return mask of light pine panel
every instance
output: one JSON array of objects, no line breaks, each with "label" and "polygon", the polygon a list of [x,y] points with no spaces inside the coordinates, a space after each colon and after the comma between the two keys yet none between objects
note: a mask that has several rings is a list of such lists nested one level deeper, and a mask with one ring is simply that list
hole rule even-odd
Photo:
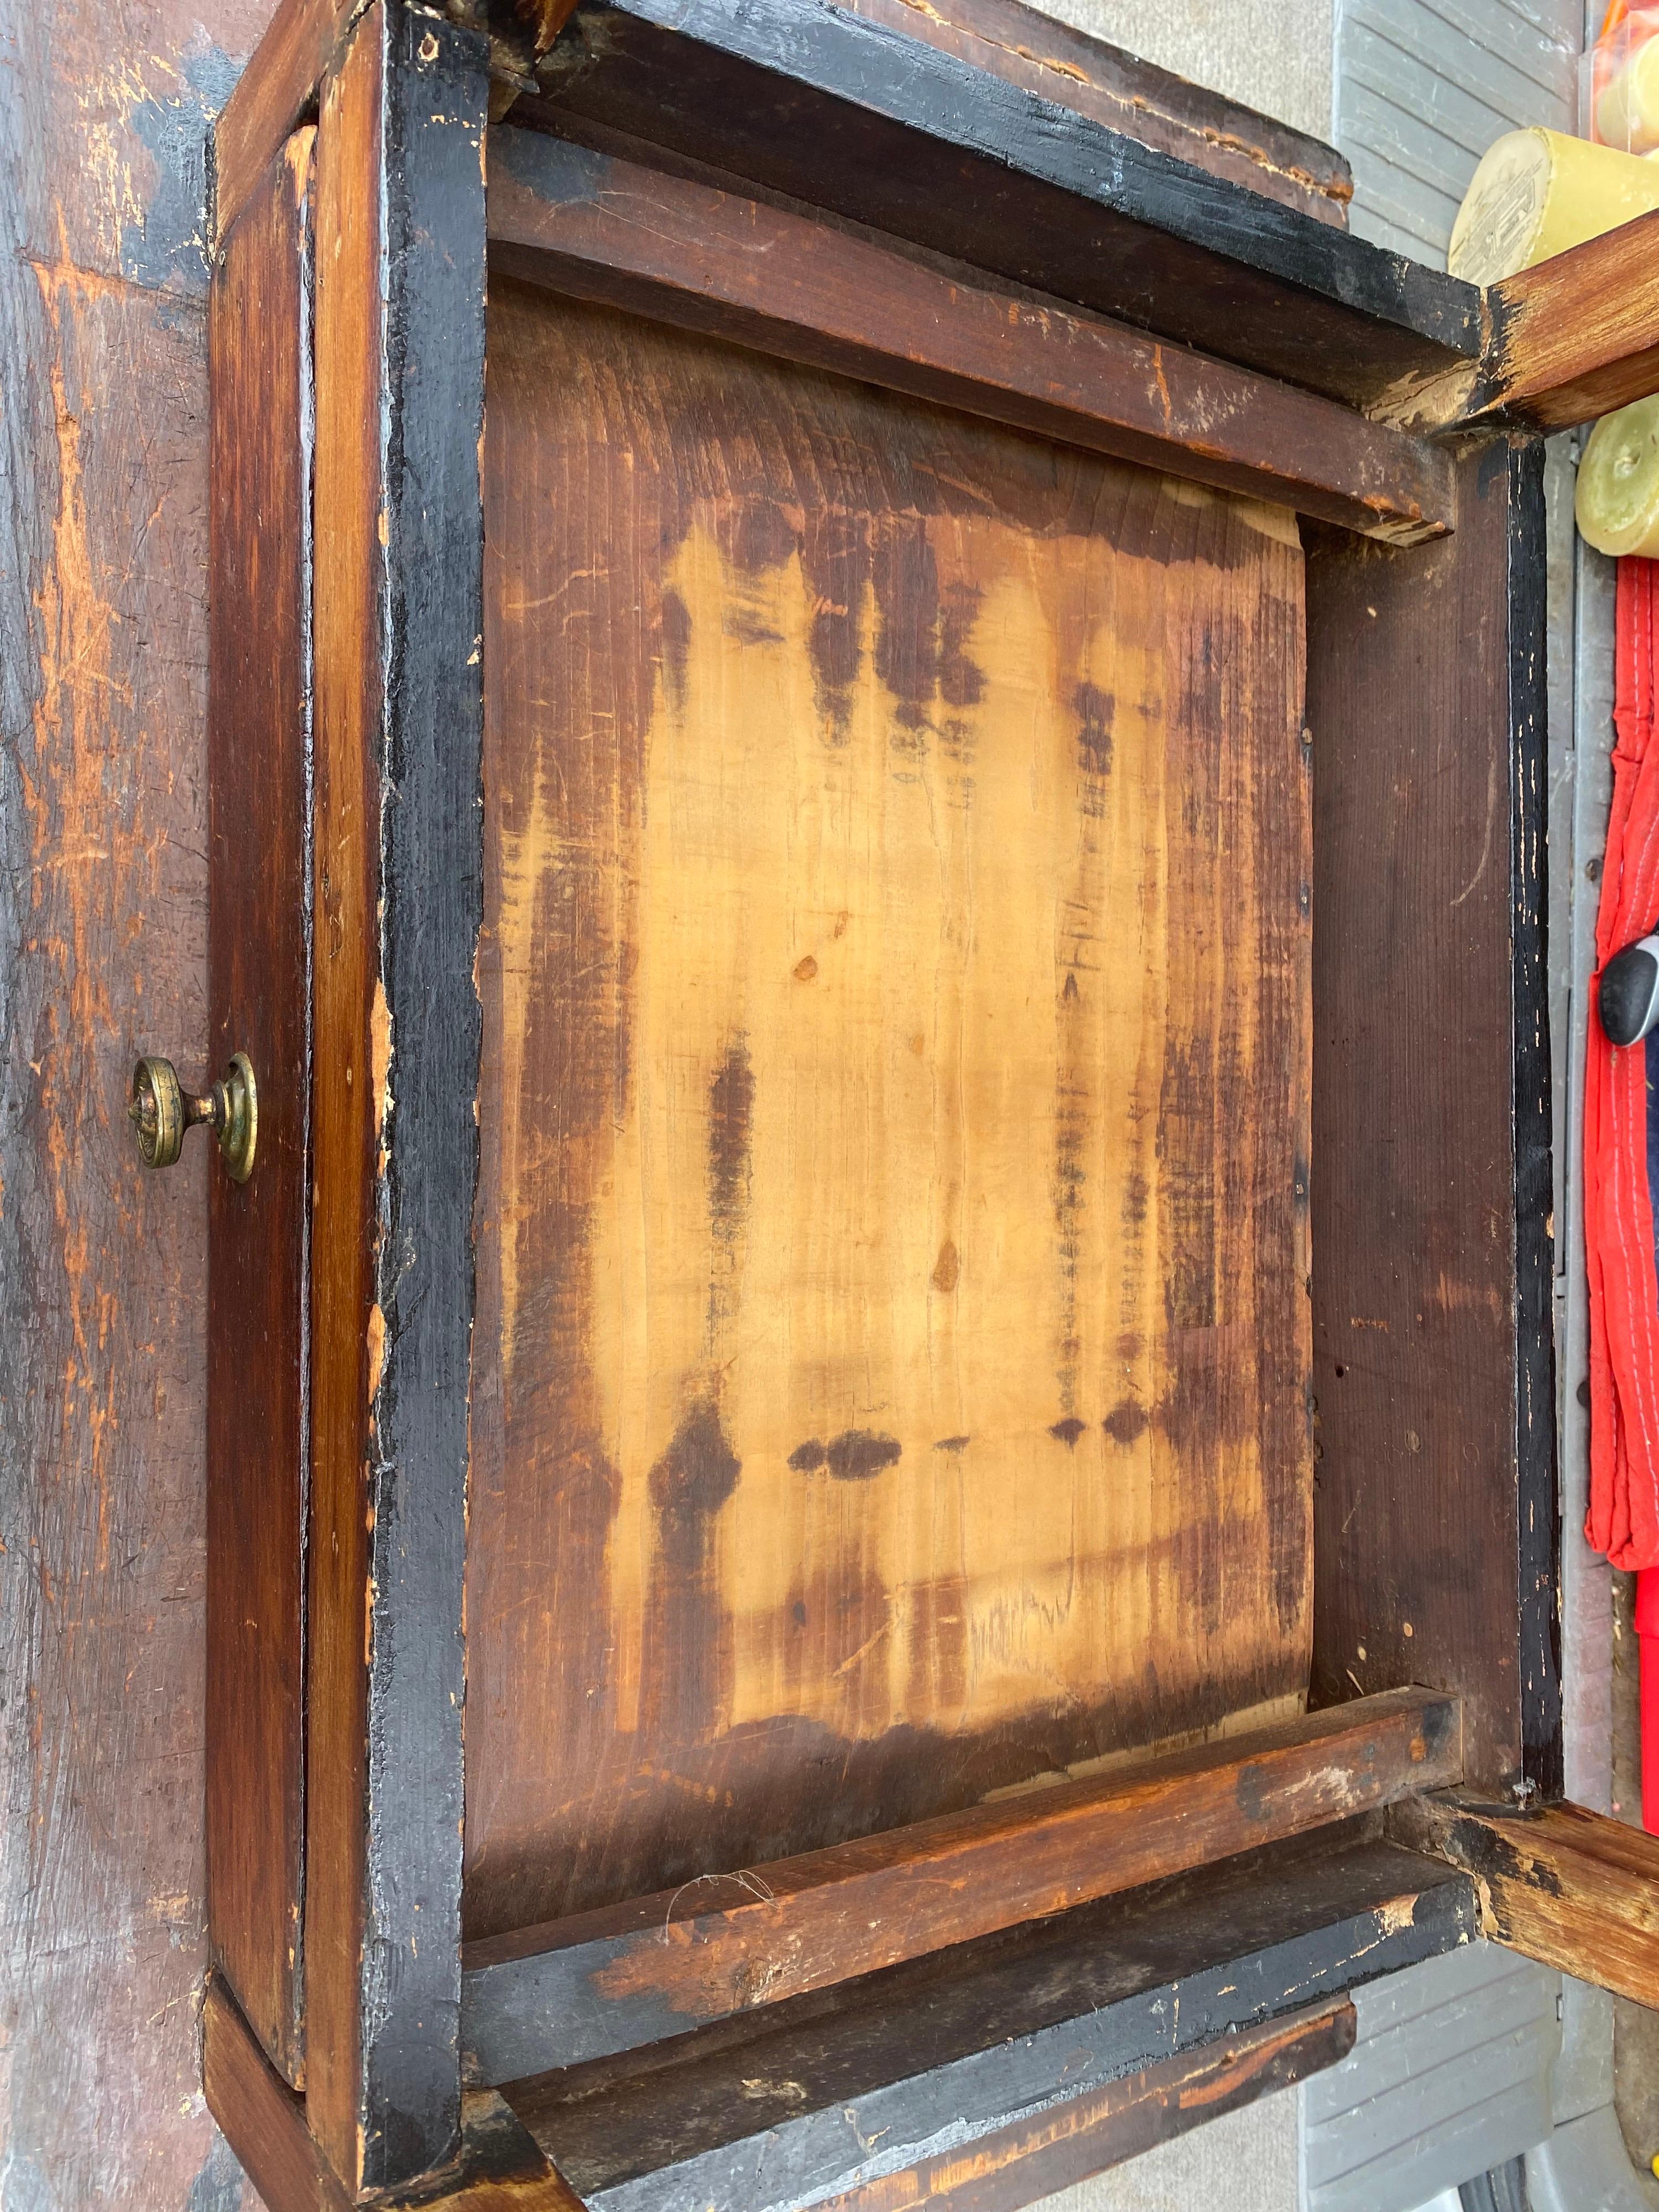
[{"label": "light pine panel", "polygon": [[495,286],[486,444],[489,914],[481,970],[487,1032],[468,1618],[469,1928],[483,1934],[894,1825],[1129,1747],[1295,1706],[1308,1668],[1308,842],[1301,550],[1290,517],[650,325]]}]

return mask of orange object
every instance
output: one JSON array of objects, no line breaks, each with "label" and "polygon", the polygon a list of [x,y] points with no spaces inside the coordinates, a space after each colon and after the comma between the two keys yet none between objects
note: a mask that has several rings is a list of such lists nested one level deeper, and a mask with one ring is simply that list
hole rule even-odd
[{"label": "orange object", "polygon": [[1584,135],[1594,142],[1644,155],[1659,146],[1659,70],[1655,68],[1659,57],[1644,61],[1644,50],[1659,36],[1659,0],[1613,0],[1601,33],[1587,57],[1588,77],[1585,88]]}]

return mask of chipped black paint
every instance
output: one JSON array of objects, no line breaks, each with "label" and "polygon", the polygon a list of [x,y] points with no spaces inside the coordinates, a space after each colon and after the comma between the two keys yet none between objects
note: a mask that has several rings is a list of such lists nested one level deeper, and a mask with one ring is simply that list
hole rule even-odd
[{"label": "chipped black paint", "polygon": [[392,2188],[447,2162],[459,2142],[459,2005],[465,1669],[462,1628],[478,1129],[470,1104],[478,1092],[482,1021],[474,969],[483,917],[483,550],[479,456],[483,394],[485,230],[480,150],[489,102],[489,49],[485,38],[388,1],[356,34],[383,40],[381,148],[385,246],[383,453],[387,542],[379,840],[382,969],[392,1039],[375,1290],[385,1323],[385,1353],[373,1410],[373,1642],[369,1665],[361,2113],[365,2186]]},{"label": "chipped black paint", "polygon": [[[715,2025],[685,2043],[678,2060],[610,2090],[603,2054],[683,2033],[687,2023],[652,1991],[615,1998],[602,1985],[608,1966],[660,1930],[639,1929],[498,1963],[468,1960],[465,2006],[468,2079],[499,2081],[566,2065],[520,2103],[544,2147],[589,2203],[646,2212],[708,2203],[757,2212],[849,2186],[871,2141],[892,2149],[964,2118],[977,2133],[1032,2103],[1073,2094],[1455,1948],[1479,1932],[1468,1876],[1376,1841],[1374,1825],[1357,1822],[958,1948],[945,1979],[933,1960],[884,1970],[830,2007],[815,1996],[773,2007],[762,2024]],[[770,2082],[802,2084],[806,2094],[765,2089]]]}]

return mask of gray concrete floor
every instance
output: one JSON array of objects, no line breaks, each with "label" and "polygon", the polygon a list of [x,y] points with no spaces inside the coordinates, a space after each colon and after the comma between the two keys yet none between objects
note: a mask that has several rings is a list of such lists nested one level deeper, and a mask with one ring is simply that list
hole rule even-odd
[{"label": "gray concrete floor", "polygon": [[1033,0],[1043,11],[1318,137],[1328,137],[1331,130],[1333,0]]}]

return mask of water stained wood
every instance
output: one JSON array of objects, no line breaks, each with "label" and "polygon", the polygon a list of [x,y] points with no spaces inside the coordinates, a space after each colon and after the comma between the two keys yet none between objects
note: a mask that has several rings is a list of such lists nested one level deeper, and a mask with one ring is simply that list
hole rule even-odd
[{"label": "water stained wood", "polygon": [[1307,1668],[1307,1334],[1295,1172],[1306,1147],[1306,784],[1301,750],[1301,551],[1288,516],[672,331],[501,283],[492,289],[488,434],[486,1062],[469,1619],[469,1929],[480,1936],[945,1812],[1035,1773],[1297,1702]]}]

